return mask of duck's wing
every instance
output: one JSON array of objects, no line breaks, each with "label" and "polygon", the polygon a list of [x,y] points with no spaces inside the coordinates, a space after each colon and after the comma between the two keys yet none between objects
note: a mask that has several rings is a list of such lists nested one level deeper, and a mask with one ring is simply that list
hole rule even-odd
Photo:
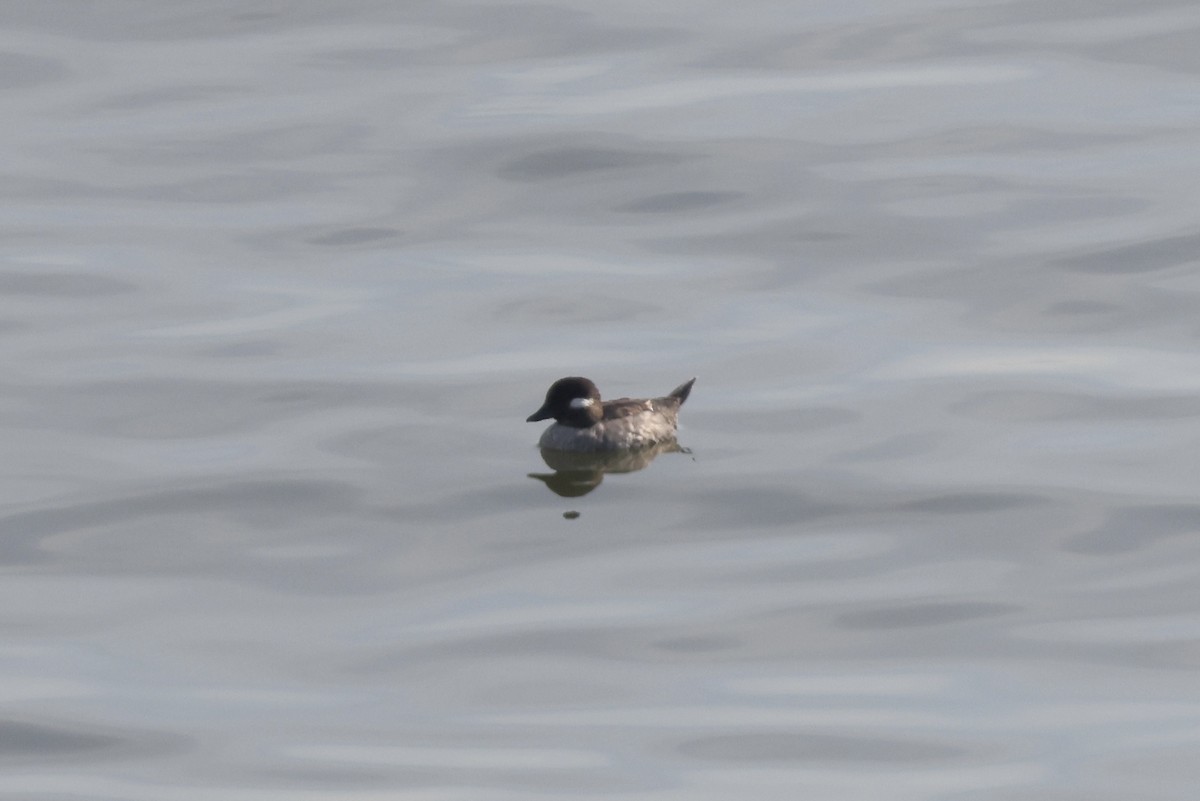
[{"label": "duck's wing", "polygon": [[692,378],[675,389],[667,396],[651,399],[639,399],[621,398],[603,402],[604,419],[609,420],[627,417],[649,411],[672,412],[677,410],[687,399],[696,378]]},{"label": "duck's wing", "polygon": [[604,420],[610,420],[623,418],[654,410],[651,401],[642,399],[621,398],[603,402]]}]

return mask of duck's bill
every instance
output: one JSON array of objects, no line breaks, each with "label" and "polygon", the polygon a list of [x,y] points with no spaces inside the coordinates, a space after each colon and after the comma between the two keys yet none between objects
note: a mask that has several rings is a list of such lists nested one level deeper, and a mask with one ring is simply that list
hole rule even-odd
[{"label": "duck's bill", "polygon": [[527,422],[534,422],[548,419],[552,416],[545,405],[527,418]]}]

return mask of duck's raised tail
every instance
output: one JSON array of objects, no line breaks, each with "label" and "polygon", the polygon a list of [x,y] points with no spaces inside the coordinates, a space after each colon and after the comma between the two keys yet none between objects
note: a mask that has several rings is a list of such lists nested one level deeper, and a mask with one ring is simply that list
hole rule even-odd
[{"label": "duck's raised tail", "polygon": [[668,397],[678,398],[680,406],[688,399],[692,387],[697,378],[693,377],[670,392]]}]

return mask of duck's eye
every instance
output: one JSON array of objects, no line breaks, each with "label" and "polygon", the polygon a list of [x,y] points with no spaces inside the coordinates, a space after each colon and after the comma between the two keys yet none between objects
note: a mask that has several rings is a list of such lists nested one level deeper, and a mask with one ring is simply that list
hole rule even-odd
[{"label": "duck's eye", "polygon": [[586,398],[575,398],[570,401],[569,406],[574,409],[582,409],[590,407],[595,403],[594,399],[584,397]]}]

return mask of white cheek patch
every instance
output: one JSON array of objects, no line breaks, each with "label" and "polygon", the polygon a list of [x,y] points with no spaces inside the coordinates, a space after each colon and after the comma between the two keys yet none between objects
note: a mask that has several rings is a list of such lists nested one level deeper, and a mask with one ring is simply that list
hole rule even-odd
[{"label": "white cheek patch", "polygon": [[573,409],[584,409],[593,406],[595,403],[594,399],[590,398],[575,398],[570,401],[569,406]]}]

